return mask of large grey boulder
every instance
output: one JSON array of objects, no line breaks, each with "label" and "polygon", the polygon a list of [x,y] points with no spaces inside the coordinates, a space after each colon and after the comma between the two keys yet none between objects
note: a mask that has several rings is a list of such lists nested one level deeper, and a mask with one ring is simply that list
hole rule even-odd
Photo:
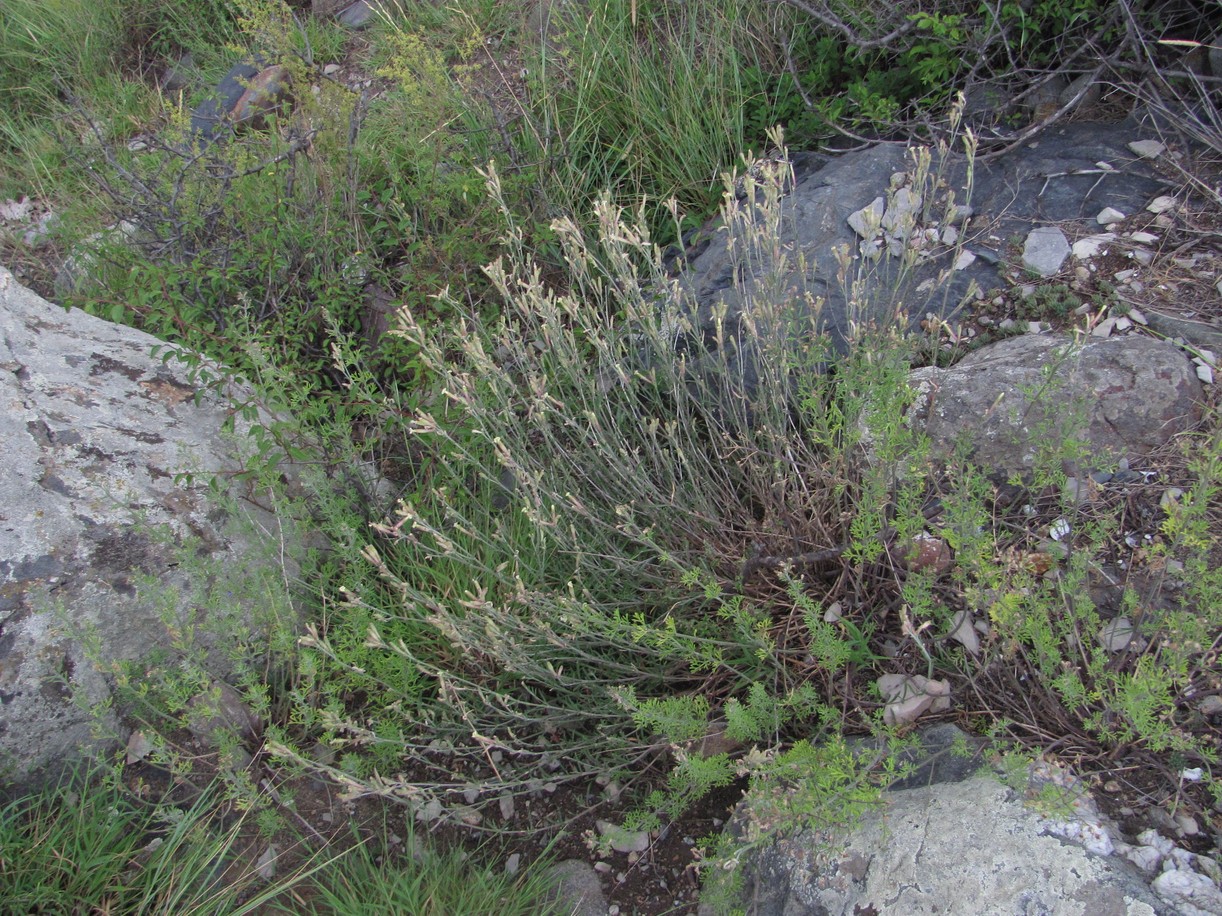
[{"label": "large grey boulder", "polygon": [[855,914],[922,916],[1011,916],[1015,914],[1056,914],[1060,916],[1170,916],[1180,911],[1154,894],[1131,864],[1115,855],[1105,827],[1101,826],[1089,798],[1079,800],[1082,810],[1042,810],[991,776],[977,776],[965,781],[887,793],[881,806],[864,817],[856,827],[802,832],[773,841],[742,859],[743,886],[736,903],[752,916],[849,916]]},{"label": "large grey boulder", "polygon": [[1075,342],[1066,336],[1028,334],[981,348],[951,368],[922,367],[911,374],[911,384],[918,394],[908,416],[929,435],[935,453],[945,457],[966,437],[973,460],[986,470],[1004,475],[1032,470],[1040,448],[1075,432],[1085,440],[1090,465],[1082,471],[1102,470],[1120,458],[1145,455],[1200,419],[1202,388],[1189,359],[1169,342],[1138,335]]},{"label": "large grey boulder", "polygon": [[[290,529],[247,500],[248,535],[233,535],[226,513],[207,497],[207,484],[214,475],[224,480],[242,467],[238,452],[244,423],[238,418],[236,439],[221,434],[233,411],[229,398],[195,384],[179,364],[153,357],[149,351],[159,341],[141,332],[51,304],[19,285],[8,271],[0,267],[0,433],[4,458],[0,478],[0,782],[32,783],[67,762],[102,751],[126,734],[111,701],[110,664],[125,659],[140,659],[170,644],[170,630],[181,627],[186,640],[205,638],[197,629],[265,626],[255,608],[239,599],[209,603],[210,570],[222,570],[226,588],[239,595],[238,578],[244,569],[278,572],[261,564],[260,542],[276,546]],[[201,646],[216,677],[225,678],[229,662],[218,646]],[[235,481],[229,494],[239,499],[249,494]],[[179,553],[189,547],[189,563]]]}]

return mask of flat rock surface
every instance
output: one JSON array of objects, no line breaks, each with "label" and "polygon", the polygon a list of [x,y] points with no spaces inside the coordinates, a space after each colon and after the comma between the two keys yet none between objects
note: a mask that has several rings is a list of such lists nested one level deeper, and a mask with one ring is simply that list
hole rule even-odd
[{"label": "flat rock surface", "polygon": [[[235,574],[262,555],[251,536],[230,534],[227,517],[207,498],[208,479],[241,469],[237,447],[221,433],[231,412],[230,399],[194,385],[180,363],[151,356],[155,337],[47,302],[20,285],[0,267],[0,433],[5,455],[0,489],[0,774],[18,781],[109,745],[95,740],[92,717],[81,707],[107,703],[112,695],[108,677],[82,649],[83,636],[97,640],[93,656],[110,661],[139,658],[169,641],[164,613],[178,626],[200,613],[229,613],[249,624],[248,607],[199,608],[201,592],[210,584],[182,565],[177,551],[189,542],[198,556]],[[283,532],[272,517],[246,503],[255,531]],[[100,724],[114,742],[125,738],[114,711],[103,706]],[[197,475],[190,484],[178,476],[186,470]],[[217,652],[217,675],[227,673]],[[156,578],[158,587],[146,586],[145,576]],[[178,595],[166,608],[166,594]]]},{"label": "flat rock surface", "polygon": [[1026,334],[984,347],[947,370],[930,367],[913,371],[910,384],[919,392],[909,416],[926,430],[937,453],[949,456],[961,436],[970,439],[973,460],[988,470],[1009,473],[1033,468],[1040,446],[1053,431],[1066,431],[1067,417],[1080,416],[1090,457],[1099,464],[1087,470],[1097,470],[1121,457],[1146,454],[1199,419],[1202,390],[1190,361],[1173,344],[1143,336],[1090,340],[1080,347],[1064,336]]},{"label": "flat rock surface", "polygon": [[1014,914],[1054,914],[1064,916],[1170,916],[1178,911],[1158,899],[1129,864],[1114,856],[1093,854],[1078,844],[1064,840],[1061,824],[1024,805],[1017,793],[990,777],[978,776],[966,781],[888,793],[883,806],[867,815],[855,829],[801,833],[772,843],[743,865],[744,889],[738,902],[750,916],[854,916],[858,914],[921,916],[1010,916]]}]

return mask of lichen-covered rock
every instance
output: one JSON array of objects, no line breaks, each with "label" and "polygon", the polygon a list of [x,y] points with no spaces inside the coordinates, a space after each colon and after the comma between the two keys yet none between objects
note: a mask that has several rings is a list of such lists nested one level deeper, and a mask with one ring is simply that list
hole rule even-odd
[{"label": "lichen-covered rock", "polygon": [[[983,916],[1044,913],[1077,916],[1171,916],[1177,909],[1157,898],[1127,861],[1101,852],[1094,838],[1103,831],[1088,795],[1063,811],[1052,812],[1027,805],[1019,794],[991,777],[977,776],[967,780],[887,793],[881,806],[865,815],[857,827],[803,832],[777,840],[746,856],[740,866],[744,883],[735,903],[751,916],[848,916],[852,914]],[[740,809],[735,822],[750,814]],[[712,909],[702,905],[702,916]]]},{"label": "lichen-covered rock", "polygon": [[[142,658],[169,641],[170,627],[192,628],[209,609],[200,597],[210,583],[199,579],[210,563],[231,575],[258,562],[257,537],[230,533],[226,514],[207,498],[207,480],[241,469],[236,445],[221,432],[232,411],[229,399],[193,384],[180,364],[151,356],[152,336],[41,300],[0,267],[0,435],[4,459],[0,482],[0,777],[22,784],[108,745],[93,733],[96,723],[117,742],[125,735],[115,711],[106,707],[113,693],[104,666],[116,660]],[[248,502],[250,531],[287,532],[272,516]],[[238,604],[233,624],[252,625],[252,608]],[[224,653],[212,652],[215,675],[226,676]],[[182,545],[190,545],[199,563],[180,563]],[[81,643],[86,635],[93,644],[88,654]],[[181,471],[196,474],[192,483],[180,477]]]},{"label": "lichen-covered rock", "polygon": [[987,471],[1007,475],[1032,469],[1041,448],[1071,431],[1075,413],[1081,417],[1091,465],[1085,471],[1104,469],[1118,458],[1145,455],[1200,419],[1201,386],[1188,359],[1171,343],[1137,335],[1106,339],[1092,338],[1078,345],[1067,337],[1029,334],[988,345],[948,369],[929,367],[913,371],[910,383],[918,394],[909,414],[911,421],[930,436],[935,453],[948,456],[963,437],[969,441],[973,460]]}]

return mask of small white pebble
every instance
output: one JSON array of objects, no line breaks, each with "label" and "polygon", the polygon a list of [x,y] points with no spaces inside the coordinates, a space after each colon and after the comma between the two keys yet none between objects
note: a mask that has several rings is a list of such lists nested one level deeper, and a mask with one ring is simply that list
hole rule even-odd
[{"label": "small white pebble", "polygon": [[1164,144],[1156,140],[1140,140],[1128,143],[1128,149],[1141,158],[1155,158],[1161,155],[1165,152],[1166,148]]}]

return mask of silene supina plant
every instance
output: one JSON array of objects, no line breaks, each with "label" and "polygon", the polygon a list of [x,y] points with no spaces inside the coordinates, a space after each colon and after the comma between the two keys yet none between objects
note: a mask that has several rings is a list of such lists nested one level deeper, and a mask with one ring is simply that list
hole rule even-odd
[{"label": "silene supina plant", "polygon": [[[733,778],[752,745],[768,760],[794,728],[834,733],[846,715],[866,729],[874,720],[854,696],[854,670],[872,663],[870,610],[857,601],[835,626],[820,614],[830,588],[819,562],[844,568],[853,589],[864,592],[882,568],[878,556],[850,560],[854,540],[896,540],[895,521],[852,531],[860,493],[891,502],[890,490],[864,487],[862,472],[895,481],[894,467],[855,462],[863,422],[882,440],[903,431],[871,407],[907,398],[893,359],[880,359],[871,341],[899,346],[895,320],[872,313],[831,374],[824,371],[836,350],[821,330],[821,303],[804,288],[805,263],[787,228],[792,172],[783,151],[727,180],[720,221],[734,267],[727,298],[703,305],[653,242],[642,211],[626,212],[604,197],[595,207],[596,238],[590,238],[569,218],[552,223],[568,272],[558,285],[533,260],[506,206],[505,256],[487,269],[504,305],[499,323],[465,320],[447,335],[404,313],[401,332],[438,384],[412,422],[412,440],[429,458],[416,487],[375,531],[363,555],[384,586],[384,595],[347,593],[343,601],[368,613],[367,649],[395,656],[437,687],[434,699],[389,680],[369,684],[360,721],[332,713],[330,734],[347,748],[382,747],[378,772],[346,773],[355,790],[421,797],[422,780],[396,776],[387,764],[394,752],[436,768],[438,799],[471,786],[446,775],[460,757],[503,790],[528,786],[543,764],[555,778],[632,770],[664,751],[679,759],[674,780],[643,816],[672,816],[707,788]],[[720,760],[681,759],[683,745],[724,717],[742,745]],[[429,722],[429,741],[408,738],[397,726],[406,716]],[[323,631],[314,631],[306,647],[320,658],[340,655]],[[488,191],[503,204],[497,172],[488,169]],[[826,691],[832,678],[848,679],[850,690]],[[452,296],[446,309],[464,313]]]}]

